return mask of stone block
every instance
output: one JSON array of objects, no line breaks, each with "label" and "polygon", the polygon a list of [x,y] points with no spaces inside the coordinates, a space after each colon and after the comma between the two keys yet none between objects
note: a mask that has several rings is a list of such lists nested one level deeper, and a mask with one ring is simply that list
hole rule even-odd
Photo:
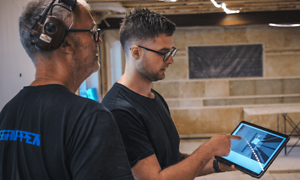
[{"label": "stone block", "polygon": [[278,97],[276,98],[256,98],[256,104],[278,104],[283,103],[283,99],[282,97]]},{"label": "stone block", "polygon": [[204,43],[204,38],[203,33],[202,35],[199,31],[195,30],[187,30],[185,33],[185,39],[187,43],[184,45],[188,46],[195,45],[199,45]]},{"label": "stone block", "polygon": [[220,109],[193,109],[187,110],[189,109],[179,110],[171,110],[171,115],[179,133],[180,134],[190,134],[213,133],[231,133],[242,119],[242,108],[224,108]]},{"label": "stone block", "polygon": [[239,27],[235,27],[233,28],[225,28],[225,43],[230,44],[240,43],[247,44],[248,42],[248,40],[246,34],[246,29],[245,27],[237,28]]},{"label": "stone block", "polygon": [[295,28],[285,28],[281,30],[282,34],[284,34],[284,41],[282,42],[284,47],[286,48],[295,49],[299,49],[300,47],[300,42],[299,44],[300,38],[299,29]]},{"label": "stone block", "polygon": [[183,57],[178,57],[176,56],[172,59],[174,59],[174,63],[170,65],[165,73],[166,77],[164,78],[167,80],[175,80],[188,79],[188,61],[187,59]]},{"label": "stone block", "polygon": [[179,82],[179,86],[180,98],[189,98],[200,97],[204,97],[205,88],[204,86],[204,82],[190,81],[188,82]]},{"label": "stone block", "polygon": [[[287,94],[300,94],[300,79],[284,79],[283,82],[283,86],[284,86],[283,90],[284,92],[282,93]],[[300,72],[300,68],[298,68],[299,70]]]},{"label": "stone block", "polygon": [[250,116],[246,114],[244,118],[244,120],[249,122],[266,128],[271,129],[275,131],[277,131],[277,114],[263,115],[250,115]]},{"label": "stone block", "polygon": [[267,95],[278,94],[282,94],[282,81],[280,80],[256,80],[256,95]]},{"label": "stone block", "polygon": [[300,58],[299,54],[287,54],[281,55],[277,54],[275,55],[265,55],[264,66],[264,73],[265,77],[285,77],[296,76],[300,76],[300,70],[299,72],[300,62]]},{"label": "stone block", "polygon": [[255,81],[253,80],[246,80],[242,81],[242,80],[240,81],[230,81],[229,84],[229,88],[230,96],[240,96],[255,95]]},{"label": "stone block", "polygon": [[229,82],[227,81],[206,81],[205,84],[205,97],[225,97],[229,96]]},{"label": "stone block", "polygon": [[153,89],[160,93],[164,98],[178,98],[179,96],[179,86],[178,82],[156,82],[158,83],[153,83]]},{"label": "stone block", "polygon": [[202,28],[197,28],[189,29],[185,31],[185,35],[187,44],[186,45],[188,46],[193,45],[191,46],[195,45],[199,46],[200,45],[207,45],[224,44],[225,40],[224,29],[223,27],[200,27]]},{"label": "stone block", "polygon": [[202,107],[203,105],[203,101],[198,99],[192,100],[188,99],[190,100],[186,100],[182,99],[184,100],[179,100],[179,107],[187,108],[190,107]]},{"label": "stone block", "polygon": [[[280,114],[259,115],[250,115],[245,114],[244,119],[245,120],[252,123],[256,124],[269,129],[283,133],[286,131],[287,134],[291,133],[293,129],[291,125],[287,122],[284,125],[284,119],[282,115]],[[298,124],[300,121],[300,113],[289,113],[288,116],[292,119],[295,124]],[[283,128],[287,127],[286,128],[286,129]]]},{"label": "stone block", "polygon": [[168,104],[169,108],[179,107],[179,100],[171,100],[165,99],[166,103]]},{"label": "stone block", "polygon": [[250,25],[247,29],[247,38],[250,44],[251,43],[262,43],[264,44],[264,48],[265,50],[272,49],[284,48],[284,46],[282,42],[284,41],[284,32],[283,34],[281,30],[271,27],[263,26],[254,26],[250,27]]},{"label": "stone block", "polygon": [[300,103],[300,97],[284,97],[283,100],[284,103]]},{"label": "stone block", "polygon": [[203,100],[203,106],[226,106],[226,100],[224,99],[213,99],[209,100]]},{"label": "stone block", "polygon": [[169,100],[171,99],[165,99],[170,109],[171,108],[176,108],[180,107],[184,108],[195,107],[202,107],[203,105],[203,103],[201,99],[179,99],[173,100],[175,99]]},{"label": "stone block", "polygon": [[173,38],[174,46],[180,50],[185,50],[186,44],[187,44],[186,40],[185,33],[184,31],[176,30],[173,36]]},{"label": "stone block", "polygon": [[204,44],[210,45],[223,44],[225,43],[225,40],[224,27],[216,27],[214,28],[208,28],[204,29],[200,32],[204,39]]},{"label": "stone block", "polygon": [[255,99],[251,98],[246,98],[248,99],[244,98],[246,99],[227,99],[226,101],[226,105],[246,105],[255,104]]}]

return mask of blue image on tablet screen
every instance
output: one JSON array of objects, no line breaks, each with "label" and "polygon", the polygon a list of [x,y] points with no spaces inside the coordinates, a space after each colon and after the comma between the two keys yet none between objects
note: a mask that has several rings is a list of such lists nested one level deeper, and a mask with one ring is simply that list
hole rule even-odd
[{"label": "blue image on tablet screen", "polygon": [[239,140],[231,140],[231,153],[226,157],[222,157],[236,163],[245,168],[249,169],[255,173],[260,174],[262,170],[263,172],[266,165],[272,158],[275,155],[276,151],[285,140],[286,139],[277,135],[267,132],[245,124],[241,123],[239,127],[231,134],[241,136],[243,140],[237,141]]}]

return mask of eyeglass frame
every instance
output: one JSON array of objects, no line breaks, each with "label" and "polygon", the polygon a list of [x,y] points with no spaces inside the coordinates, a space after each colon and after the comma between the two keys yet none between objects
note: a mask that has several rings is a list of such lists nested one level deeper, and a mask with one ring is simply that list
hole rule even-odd
[{"label": "eyeglass frame", "polygon": [[[87,30],[89,29],[70,29],[66,31],[71,32],[89,32],[93,33],[94,37],[94,41],[97,42],[99,41],[100,37],[100,32],[101,32],[100,28],[97,28],[97,30],[95,29]],[[97,32],[97,36],[96,38],[96,34]]]},{"label": "eyeglass frame", "polygon": [[[175,56],[178,49],[179,48],[172,47],[172,50],[169,51],[165,53],[153,50],[139,45],[136,45],[139,47],[149,51],[157,53],[161,55],[164,55],[163,62],[166,62],[169,58],[170,56],[174,57]],[[166,59],[166,56],[169,52],[170,54]],[[174,51],[175,51],[174,55],[172,55]],[[130,50],[132,49],[131,47]]]}]

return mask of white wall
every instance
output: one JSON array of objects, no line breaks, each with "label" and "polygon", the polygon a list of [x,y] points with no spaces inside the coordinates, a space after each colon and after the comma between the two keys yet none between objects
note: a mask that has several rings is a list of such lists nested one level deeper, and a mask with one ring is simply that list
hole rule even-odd
[{"label": "white wall", "polygon": [[[34,66],[31,60],[23,48],[21,44],[19,36],[18,19],[22,12],[24,7],[30,0],[0,0],[0,64],[0,110],[2,110],[3,106],[20,91],[23,87],[28,85],[34,80],[35,70]],[[20,78],[20,74],[22,75]]]},{"label": "white wall", "polygon": [[122,76],[122,51],[121,44],[119,40],[119,34],[118,30],[105,30],[104,33],[104,40],[106,51],[106,59],[107,67],[109,67],[111,68],[107,68],[107,81],[108,89],[110,89],[115,82]]}]

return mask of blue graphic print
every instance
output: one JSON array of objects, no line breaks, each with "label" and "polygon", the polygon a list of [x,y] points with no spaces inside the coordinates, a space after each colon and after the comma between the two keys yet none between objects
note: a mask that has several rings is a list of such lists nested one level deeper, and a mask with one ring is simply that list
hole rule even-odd
[{"label": "blue graphic print", "polygon": [[15,141],[19,140],[21,143],[24,138],[24,141],[28,144],[39,146],[40,146],[40,135],[38,134],[33,133],[19,130],[0,130],[0,141]]}]

